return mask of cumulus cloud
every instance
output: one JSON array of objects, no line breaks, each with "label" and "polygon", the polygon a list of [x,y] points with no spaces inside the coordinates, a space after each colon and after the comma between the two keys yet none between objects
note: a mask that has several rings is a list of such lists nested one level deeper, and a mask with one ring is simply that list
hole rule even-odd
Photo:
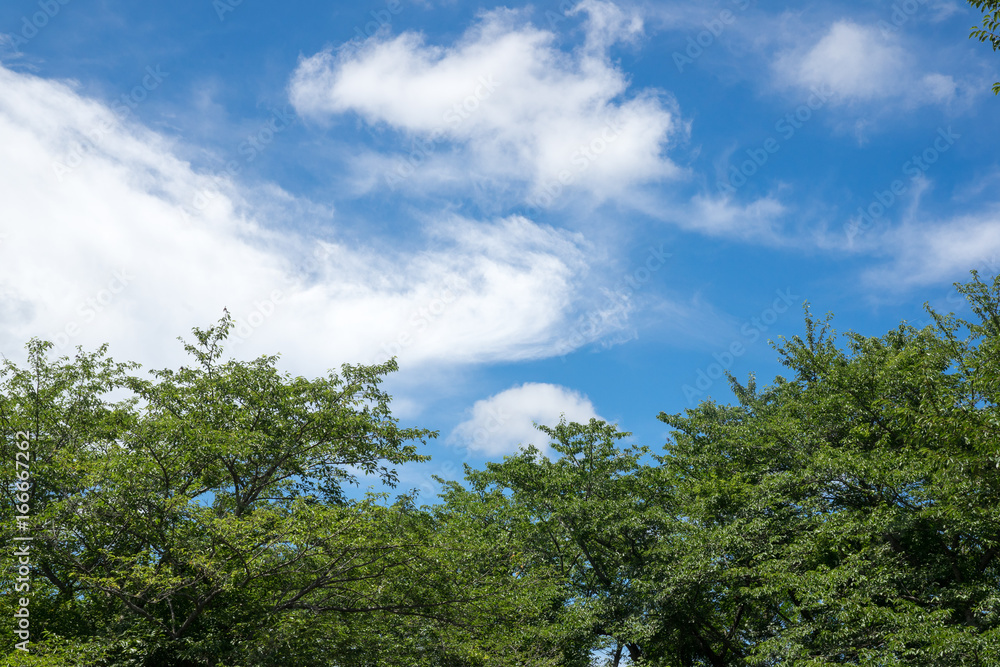
[{"label": "cumulus cloud", "polygon": [[958,85],[951,76],[935,73],[921,75],[916,66],[919,60],[904,48],[896,36],[884,34],[873,26],[863,26],[848,20],[836,21],[819,40],[781,53],[775,62],[775,69],[782,83],[809,89],[830,90],[835,96],[835,102],[866,102],[894,98],[907,105],[950,102],[956,95]]},{"label": "cumulus cloud", "polygon": [[250,193],[235,183],[198,172],[177,156],[171,143],[100,102],[83,97],[67,85],[0,68],[0,140],[6,155],[0,166],[0,195],[6,223],[0,233],[0,347],[11,357],[33,334],[54,340],[65,354],[78,344],[90,348],[108,340],[116,356],[158,365],[174,364],[184,355],[180,345],[168,346],[175,336],[217,321],[225,305],[241,324],[231,344],[241,356],[282,351],[287,366],[301,373],[320,373],[343,362],[376,361],[396,353],[404,364],[466,363],[539,357],[554,353],[576,305],[581,274],[587,270],[585,238],[516,216],[482,221],[446,215],[423,221],[423,235],[405,250],[371,239],[363,246],[339,242],[336,225],[307,225],[325,236],[314,238],[263,223],[277,210],[290,210],[293,216],[331,215],[270,185]]},{"label": "cumulus cloud", "polygon": [[457,426],[448,438],[452,443],[466,447],[473,452],[493,459],[517,452],[521,446],[533,445],[545,455],[550,453],[548,437],[533,425],[536,423],[553,427],[564,414],[567,421],[585,423],[592,418],[599,418],[591,401],[580,393],[558,385],[543,383],[525,383],[476,402],[471,409],[471,417]]},{"label": "cumulus cloud", "polygon": [[586,43],[570,54],[556,47],[554,33],[531,26],[521,12],[503,9],[488,13],[456,43],[448,46],[427,45],[421,35],[409,32],[393,37],[377,35],[354,47],[323,51],[301,61],[290,83],[290,97],[300,115],[324,120],[340,114],[355,113],[371,125],[384,125],[428,143],[447,142],[450,150],[420,149],[419,177],[408,180],[413,165],[399,164],[399,173],[388,171],[382,184],[395,187],[396,182],[421,188],[449,182],[454,173],[503,179],[520,185],[523,196],[548,206],[544,196],[556,183],[561,188],[581,186],[601,199],[619,195],[630,186],[679,176],[681,170],[663,153],[671,137],[685,130],[672,103],[654,89],[628,94],[628,77],[610,61],[607,49],[615,42],[635,39],[641,32],[641,18],[624,13],[613,3],[585,0],[571,14],[586,14]]}]

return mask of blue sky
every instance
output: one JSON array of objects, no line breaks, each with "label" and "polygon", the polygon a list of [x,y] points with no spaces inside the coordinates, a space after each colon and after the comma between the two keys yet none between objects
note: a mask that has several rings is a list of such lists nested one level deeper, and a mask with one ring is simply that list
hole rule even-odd
[{"label": "blue sky", "polygon": [[879,335],[902,321],[924,322],[924,301],[943,311],[962,310],[951,284],[975,269],[992,276],[1000,265],[1000,102],[989,89],[1000,76],[1000,56],[967,36],[980,17],[962,1],[760,3],[753,1],[612,3],[595,0],[510,5],[402,0],[363,2],[196,0],[132,3],[109,0],[8,0],[0,15],[0,350],[17,360],[31,335],[54,340],[62,354],[110,342],[112,355],[158,369],[184,362],[178,336],[215,322],[227,306],[240,323],[229,350],[240,359],[279,351],[287,371],[315,377],[345,362],[371,363],[396,354],[402,369],[387,382],[403,423],[441,430],[429,463],[402,471],[403,487],[418,487],[432,500],[432,474],[456,478],[462,462],[477,466],[539,440],[530,423],[598,416],[616,422],[655,450],[667,437],[655,415],[690,408],[700,399],[732,400],[721,370],[770,382],[781,369],[767,340],[801,333],[803,301],[817,314],[833,311],[837,330]]}]

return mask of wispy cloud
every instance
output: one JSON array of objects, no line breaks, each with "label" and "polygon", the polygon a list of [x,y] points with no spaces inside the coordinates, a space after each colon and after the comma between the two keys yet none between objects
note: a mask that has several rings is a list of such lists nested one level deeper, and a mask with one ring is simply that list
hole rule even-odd
[{"label": "wispy cloud", "polygon": [[[113,341],[118,355],[163,364],[171,359],[162,344],[164,331],[176,335],[217,320],[225,305],[241,322],[241,355],[281,350],[295,369],[328,368],[340,363],[383,359],[395,353],[406,363],[468,363],[540,357],[555,353],[577,305],[579,278],[587,269],[586,242],[580,234],[557,230],[517,216],[482,221],[442,214],[415,221],[422,230],[412,247],[400,248],[373,239],[363,246],[340,240],[336,220],[313,237],[262,221],[283,214],[294,217],[316,209],[272,185],[249,193],[233,180],[197,172],[175,155],[170,141],[131,121],[116,122],[112,109],[61,84],[0,68],[0,140],[8,156],[0,165],[0,194],[6,221],[0,246],[0,272],[5,314],[0,346],[13,351],[37,333],[62,342],[62,353],[77,345]],[[101,127],[100,141],[70,173],[58,174],[58,161]]]},{"label": "wispy cloud", "polygon": [[865,283],[891,293],[910,288],[943,282],[967,280],[969,269],[977,269],[985,274],[994,275],[1000,271],[1000,208],[995,206],[978,213],[935,222],[909,223],[886,233],[882,240],[892,259],[886,264],[868,269],[863,276]]}]

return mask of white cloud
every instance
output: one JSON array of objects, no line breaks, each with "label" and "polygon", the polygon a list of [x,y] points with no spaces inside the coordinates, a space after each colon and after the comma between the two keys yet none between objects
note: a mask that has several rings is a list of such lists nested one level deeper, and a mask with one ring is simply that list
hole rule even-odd
[{"label": "white cloud", "polygon": [[937,73],[932,73],[921,78],[920,83],[920,91],[924,99],[933,102],[947,102],[955,97],[958,91],[958,87],[953,77]]},{"label": "white cloud", "polygon": [[891,248],[893,259],[888,265],[868,270],[864,276],[866,281],[881,288],[898,289],[950,281],[966,281],[970,270],[977,269],[986,274],[995,274],[1000,268],[1000,208],[995,208],[982,213],[969,215],[936,224],[909,224],[887,233],[883,239],[886,248]]},{"label": "white cloud", "polygon": [[699,196],[692,198],[689,226],[710,234],[774,240],[778,237],[780,219],[786,211],[785,206],[777,199],[771,196],[759,198],[742,205],[735,204],[727,197]]},{"label": "white cloud", "polygon": [[589,17],[586,41],[586,46],[599,57],[603,57],[604,52],[611,46],[619,41],[633,41],[641,35],[643,30],[643,20],[637,13],[627,15],[615,3],[599,0],[582,0],[566,14],[572,16],[585,12]]},{"label": "white cloud", "polygon": [[574,306],[576,284],[585,268],[581,237],[534,224],[517,216],[487,224],[456,218],[436,223],[430,231],[440,249],[401,255],[359,251],[332,245],[324,246],[327,256],[318,282],[303,288],[294,298],[298,312],[297,325],[320,331],[343,331],[341,344],[358,358],[383,359],[396,354],[407,363],[440,362],[464,363],[544,357],[555,352],[565,318]]},{"label": "white cloud", "polygon": [[290,83],[290,98],[301,115],[322,119],[352,111],[372,125],[384,124],[434,146],[449,141],[449,150],[422,150],[416,177],[402,181],[404,187],[424,188],[448,184],[454,174],[500,178],[519,184],[523,197],[536,197],[560,178],[601,198],[617,197],[630,186],[678,176],[681,170],[663,154],[671,135],[684,131],[672,104],[650,89],[627,96],[628,77],[610,61],[607,50],[615,41],[634,40],[641,31],[641,19],[626,15],[612,3],[585,0],[572,13],[587,13],[585,45],[570,54],[556,47],[554,34],[528,24],[519,11],[499,10],[488,13],[453,46],[426,45],[422,36],[408,32],[393,38],[379,34],[353,48],[322,52],[301,61]]},{"label": "white cloud", "polygon": [[474,452],[492,458],[515,453],[523,445],[532,444],[547,456],[550,451],[548,436],[534,427],[534,423],[550,426],[557,424],[562,414],[570,422],[586,423],[592,418],[599,418],[591,401],[582,394],[558,385],[542,383],[526,383],[506,390],[484,400],[477,401],[471,409],[471,417],[457,426],[448,438],[452,443],[467,447]]},{"label": "white cloud", "polygon": [[316,374],[344,362],[374,361],[396,351],[404,365],[462,363],[539,357],[555,353],[576,306],[580,279],[587,269],[584,237],[513,217],[484,222],[449,216],[423,222],[423,236],[405,250],[371,239],[367,247],[346,247],[331,224],[323,241],[294,233],[287,224],[271,228],[260,221],[284,209],[293,219],[331,214],[270,186],[249,193],[235,184],[198,173],[175,156],[169,141],[135,124],[118,120],[108,106],[85,98],[66,85],[0,68],[0,141],[6,156],[0,164],[0,197],[6,222],[0,242],[0,350],[13,357],[31,335],[57,339],[66,354],[79,343],[89,348],[108,340],[116,357],[173,366],[184,354],[175,337],[218,320],[225,305],[241,322],[241,356],[282,351],[285,365],[298,372]]},{"label": "white cloud", "polygon": [[920,74],[922,66],[918,58],[904,48],[896,35],[884,34],[873,26],[863,26],[848,20],[842,20],[834,23],[818,41],[812,40],[779,54],[775,62],[775,69],[781,83],[808,89],[833,91],[835,103],[867,102],[893,99],[908,107],[923,104],[947,103],[956,98],[958,86],[953,77],[938,73]]},{"label": "white cloud", "polygon": [[955,14],[961,13],[968,10],[965,4],[951,1],[939,0],[932,4],[931,8],[933,12],[931,19],[932,22],[938,23],[946,20]]},{"label": "white cloud", "polygon": [[687,230],[694,231],[710,236],[732,238],[761,243],[777,245],[788,243],[788,239],[783,238],[784,222],[788,209],[777,197],[770,195],[744,202],[725,195],[696,194],[687,201],[673,201],[659,195],[642,193],[635,196],[631,203],[635,208],[656,219],[665,221]]},{"label": "white cloud", "polygon": [[801,59],[788,53],[779,64],[796,82],[805,87],[830,88],[836,94],[846,98],[870,99],[876,97],[883,97],[895,90],[897,80],[904,67],[906,53],[898,45],[884,42],[878,31],[871,27],[862,26],[846,21],[838,21]]}]

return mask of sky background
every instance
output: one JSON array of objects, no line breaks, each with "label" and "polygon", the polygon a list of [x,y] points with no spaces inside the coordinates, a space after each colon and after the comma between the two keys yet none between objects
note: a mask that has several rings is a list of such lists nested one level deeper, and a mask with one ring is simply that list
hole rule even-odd
[{"label": "sky background", "polygon": [[1000,56],[967,36],[982,17],[965,3],[936,0],[776,3],[750,1],[613,3],[595,0],[509,4],[392,0],[353,2],[217,0],[5,0],[0,6],[0,352],[19,363],[32,335],[52,340],[63,355],[109,342],[112,356],[154,369],[186,363],[180,337],[216,322],[226,306],[239,323],[228,350],[239,359],[280,352],[282,370],[314,378],[343,363],[375,363],[396,355],[401,369],[386,382],[402,424],[440,430],[426,450],[433,462],[403,469],[400,489],[417,488],[428,503],[437,491],[431,475],[460,478],[462,462],[476,467],[516,451],[520,442],[546,446],[531,424],[599,417],[635,433],[634,440],[658,450],[668,437],[656,414],[680,412],[707,398],[732,401],[722,370],[768,383],[783,370],[767,340],[803,333],[803,302],[818,315],[833,311],[835,329],[879,335],[905,321],[926,324],[925,301],[943,312],[965,310],[952,285],[974,269],[992,277],[1000,265],[1000,101],[989,89],[1000,77]]}]

